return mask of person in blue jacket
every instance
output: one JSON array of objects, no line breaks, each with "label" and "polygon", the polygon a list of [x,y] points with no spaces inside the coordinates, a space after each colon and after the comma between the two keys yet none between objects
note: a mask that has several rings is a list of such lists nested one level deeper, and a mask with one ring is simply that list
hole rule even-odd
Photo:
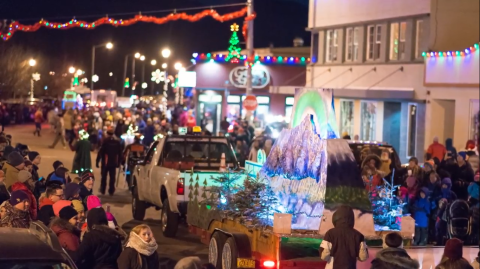
[{"label": "person in blue jacket", "polygon": [[428,216],[430,213],[430,203],[427,197],[430,191],[426,188],[421,188],[415,201],[413,207],[415,223],[415,228],[414,245],[425,246],[427,242],[428,230]]}]

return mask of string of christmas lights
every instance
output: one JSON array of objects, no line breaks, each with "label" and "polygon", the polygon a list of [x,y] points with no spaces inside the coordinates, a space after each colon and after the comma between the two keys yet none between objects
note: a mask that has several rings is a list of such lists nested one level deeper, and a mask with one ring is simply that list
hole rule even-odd
[{"label": "string of christmas lights", "polygon": [[199,62],[197,61],[206,62],[210,61],[219,62],[228,62],[239,63],[237,62],[246,63],[252,63],[259,62],[265,64],[276,64],[299,65],[305,65],[310,63],[311,59],[303,57],[293,57],[271,56],[259,56],[257,55],[252,58],[254,59],[248,59],[247,55],[240,55],[238,62],[236,58],[229,60],[226,55],[222,54],[210,54],[212,53],[203,54],[193,53],[192,55],[193,57],[192,62]]},{"label": "string of christmas lights", "polygon": [[422,55],[424,57],[430,58],[431,57],[455,57],[459,56],[460,57],[468,55],[476,51],[478,51],[479,47],[479,45],[478,43],[465,49],[462,51],[448,51],[444,52],[440,51],[436,52],[423,52]]},{"label": "string of christmas lights", "polygon": [[141,22],[159,24],[163,24],[171,21],[182,20],[193,22],[198,21],[206,17],[210,17],[218,21],[223,22],[243,17],[245,17],[245,21],[253,20],[256,16],[255,14],[247,15],[247,6],[237,11],[221,15],[216,10],[212,9],[204,10],[198,13],[191,15],[184,13],[171,13],[163,17],[149,16],[145,16],[140,14],[130,19],[122,20],[124,19],[115,19],[107,17],[104,17],[92,22],[82,21],[74,19],[64,23],[52,22],[43,19],[36,23],[31,25],[25,25],[15,21],[10,23],[7,33],[0,33],[0,38],[5,41],[10,39],[16,31],[30,32],[34,32],[38,30],[42,27],[53,29],[67,30],[72,28],[93,29],[101,25],[111,25],[116,27],[121,26],[129,26],[136,23]]}]

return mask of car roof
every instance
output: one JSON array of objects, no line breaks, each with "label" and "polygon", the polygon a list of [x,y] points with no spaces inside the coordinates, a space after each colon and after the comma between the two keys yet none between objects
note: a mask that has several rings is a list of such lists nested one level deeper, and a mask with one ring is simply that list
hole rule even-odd
[{"label": "car roof", "polygon": [[372,141],[354,140],[348,140],[346,141],[350,144],[361,145],[375,145],[380,146],[391,147],[391,145],[386,142],[376,141]]},{"label": "car roof", "polygon": [[228,143],[227,137],[221,136],[211,136],[191,135],[170,135],[168,136],[167,137],[167,141],[185,142],[198,141],[210,142],[214,142],[218,143],[219,142],[224,143]]},{"label": "car roof", "polygon": [[0,252],[1,254],[0,261],[5,259],[10,260],[21,260],[25,261],[29,260],[44,261],[65,261],[66,259],[59,244],[50,246],[47,241],[49,237],[45,237],[45,242],[35,230],[18,228],[0,228]]}]

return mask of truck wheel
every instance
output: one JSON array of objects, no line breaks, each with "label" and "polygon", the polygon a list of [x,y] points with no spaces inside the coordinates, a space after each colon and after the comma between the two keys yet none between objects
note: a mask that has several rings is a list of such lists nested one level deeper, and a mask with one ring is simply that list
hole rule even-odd
[{"label": "truck wheel", "polygon": [[233,238],[229,237],[226,241],[223,248],[222,253],[222,268],[225,269],[237,269],[237,258],[238,254],[237,247]]},{"label": "truck wheel", "polygon": [[179,221],[179,216],[178,214],[171,211],[168,198],[163,201],[162,216],[161,214],[162,227],[163,235],[166,237],[175,237],[178,229]]},{"label": "truck wheel", "polygon": [[140,200],[138,196],[138,188],[136,185],[133,190],[132,199],[132,214],[134,219],[137,220],[143,220],[145,216],[146,208],[147,210],[147,204],[143,201]]},{"label": "truck wheel", "polygon": [[222,268],[222,253],[223,247],[227,238],[225,235],[219,232],[215,232],[217,233],[214,233],[210,240],[209,245],[209,263],[213,264],[216,268]]}]

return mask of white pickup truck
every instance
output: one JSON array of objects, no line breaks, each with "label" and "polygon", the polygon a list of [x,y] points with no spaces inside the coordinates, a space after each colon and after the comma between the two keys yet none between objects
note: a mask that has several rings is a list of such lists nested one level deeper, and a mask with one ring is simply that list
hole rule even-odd
[{"label": "white pickup truck", "polygon": [[186,215],[190,191],[184,179],[191,178],[192,168],[196,177],[201,177],[200,181],[205,182],[213,176],[219,176],[222,156],[225,155],[225,166],[232,168],[238,168],[238,163],[232,148],[225,137],[199,136],[187,136],[177,135],[169,136],[159,135],[157,141],[152,143],[144,159],[134,168],[132,186],[132,213],[135,220],[143,220],[147,208],[153,206],[158,210],[162,210],[161,217],[163,234],[168,237],[175,237],[180,219]]}]

